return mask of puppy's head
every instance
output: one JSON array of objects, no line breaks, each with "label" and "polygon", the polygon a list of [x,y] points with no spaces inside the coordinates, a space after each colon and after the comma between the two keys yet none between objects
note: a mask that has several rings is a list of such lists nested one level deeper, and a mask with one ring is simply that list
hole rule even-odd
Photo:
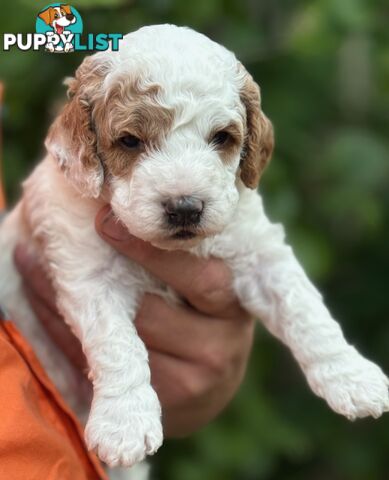
[{"label": "puppy's head", "polygon": [[49,131],[46,146],[72,184],[82,195],[109,200],[116,215],[128,228],[131,233],[161,248],[190,248],[204,238],[221,232],[232,218],[241,192],[246,188],[256,188],[262,172],[269,160],[273,149],[273,132],[271,124],[262,111],[259,88],[232,53],[200,34],[186,28],[165,25],[144,28],[125,37],[119,52],[105,52],[86,58],[69,83],[70,100]]}]

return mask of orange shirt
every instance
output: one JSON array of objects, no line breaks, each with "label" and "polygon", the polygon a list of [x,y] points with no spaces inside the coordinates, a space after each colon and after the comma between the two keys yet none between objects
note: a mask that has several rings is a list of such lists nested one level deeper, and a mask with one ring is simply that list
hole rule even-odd
[{"label": "orange shirt", "polygon": [[107,480],[107,477],[97,457],[85,448],[82,429],[73,414],[65,404],[39,363],[31,348],[18,332],[12,322],[0,319],[0,469],[0,479],[19,480]]}]

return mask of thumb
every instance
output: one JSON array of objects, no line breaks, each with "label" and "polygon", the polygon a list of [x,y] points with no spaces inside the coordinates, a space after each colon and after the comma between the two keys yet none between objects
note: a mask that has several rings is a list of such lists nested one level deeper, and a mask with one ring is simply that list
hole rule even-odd
[{"label": "thumb", "polygon": [[97,215],[95,221],[96,232],[101,236],[104,241],[111,245],[122,254],[142,264],[145,262],[149,255],[159,251],[150,244],[130,234],[126,227],[115,215],[109,205],[107,205],[100,210]]}]

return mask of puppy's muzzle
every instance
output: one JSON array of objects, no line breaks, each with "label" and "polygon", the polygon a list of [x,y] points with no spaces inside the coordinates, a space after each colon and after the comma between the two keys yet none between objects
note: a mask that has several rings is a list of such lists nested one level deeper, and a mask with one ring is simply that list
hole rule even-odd
[{"label": "puppy's muzzle", "polygon": [[189,196],[180,196],[182,197],[172,198],[163,203],[168,224],[172,227],[180,227],[180,228],[197,226],[200,222],[204,207],[204,202],[196,198]]},{"label": "puppy's muzzle", "polygon": [[71,22],[72,22],[75,17],[73,14],[67,14],[66,17],[67,20]]}]

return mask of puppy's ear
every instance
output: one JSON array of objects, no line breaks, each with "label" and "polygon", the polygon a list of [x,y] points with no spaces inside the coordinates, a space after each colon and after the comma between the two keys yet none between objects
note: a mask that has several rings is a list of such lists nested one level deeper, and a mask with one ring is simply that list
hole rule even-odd
[{"label": "puppy's ear", "polygon": [[246,138],[241,159],[240,174],[241,179],[246,186],[252,189],[257,188],[262,172],[269,162],[274,148],[274,134],[272,125],[270,121],[261,110],[260,90],[258,86],[250,75],[245,70],[243,84],[240,93],[240,98],[246,110]]},{"label": "puppy's ear", "polygon": [[66,13],[67,14],[71,14],[72,12],[71,13],[71,9],[70,5],[66,4],[61,4],[60,7],[64,9]]},{"label": "puppy's ear", "polygon": [[43,11],[38,14],[39,19],[40,18],[48,25],[51,23],[52,19],[52,13],[53,9],[52,7],[48,7]]},{"label": "puppy's ear", "polygon": [[102,161],[98,153],[98,144],[93,117],[93,103],[96,99],[92,96],[96,91],[100,82],[95,69],[91,69],[92,57],[87,57],[77,71],[75,79],[67,79],[69,101],[49,129],[45,144],[48,151],[58,163],[61,169],[72,184],[83,196],[96,198],[100,195],[104,181],[104,169]]}]

